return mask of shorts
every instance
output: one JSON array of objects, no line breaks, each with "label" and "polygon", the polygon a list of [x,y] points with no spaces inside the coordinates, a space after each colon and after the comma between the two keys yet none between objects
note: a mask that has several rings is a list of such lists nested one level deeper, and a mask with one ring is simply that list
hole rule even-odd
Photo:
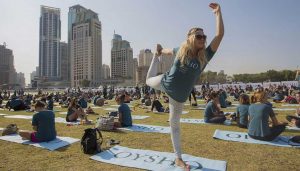
[{"label": "shorts", "polygon": [[31,138],[30,138],[32,142],[39,142],[36,137],[36,132],[32,132],[31,134]]}]

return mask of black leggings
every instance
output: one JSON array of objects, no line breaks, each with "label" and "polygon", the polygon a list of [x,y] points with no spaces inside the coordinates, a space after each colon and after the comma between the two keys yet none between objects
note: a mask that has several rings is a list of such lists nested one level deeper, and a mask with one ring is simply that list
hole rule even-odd
[{"label": "black leggings", "polygon": [[226,118],[225,116],[217,116],[215,117],[214,117],[208,120],[207,123],[225,123],[223,122],[227,119]]},{"label": "black leggings", "polygon": [[189,102],[191,102],[191,97],[192,95],[196,104],[197,102],[196,95],[195,91],[192,91],[189,96]]},{"label": "black leggings", "polygon": [[284,131],[286,126],[284,125],[276,125],[278,126],[274,126],[271,128],[270,129],[271,134],[269,135],[264,137],[256,136],[249,135],[251,138],[264,141],[271,141],[275,139],[277,137]]}]

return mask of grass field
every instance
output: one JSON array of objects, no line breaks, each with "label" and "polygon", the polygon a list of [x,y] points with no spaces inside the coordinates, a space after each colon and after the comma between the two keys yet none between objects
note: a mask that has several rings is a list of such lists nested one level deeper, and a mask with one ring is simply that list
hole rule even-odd
[{"label": "grass field", "polygon": [[[246,132],[246,130],[239,128],[234,124],[230,126],[220,125],[182,124],[181,125],[182,145],[183,153],[210,159],[221,160],[227,161],[227,170],[247,171],[262,170],[294,171],[299,170],[300,149],[243,143],[218,140],[212,138],[214,131],[217,129],[233,131]],[[67,147],[51,152],[47,150],[31,146],[14,143],[10,143],[5,141],[0,141],[0,170],[104,170],[139,170],[136,169],[118,166],[99,162],[89,159],[89,155],[84,154],[81,150],[79,142]],[[169,134],[130,132],[102,132],[104,139],[104,148],[106,145],[106,141],[110,139],[121,140],[121,146],[133,148],[169,152],[173,152]],[[144,109],[137,108],[132,114],[147,115],[152,117],[142,120],[134,120],[134,123],[140,123],[152,125],[168,126],[168,114],[163,115],[151,113],[146,113]],[[93,126],[66,126],[65,124],[57,123],[56,128],[58,136],[66,136],[80,139],[85,129]],[[32,128],[29,120],[19,119],[9,119],[0,117],[0,127],[4,128],[11,123],[16,123],[20,129],[27,130],[31,130]],[[191,106],[185,106],[185,110],[191,111],[186,115],[182,115],[182,118],[203,118],[204,111],[194,110],[190,110]],[[285,120],[285,116],[293,113],[285,112],[279,113],[275,111],[279,120]],[[18,112],[0,111],[0,113],[13,114],[32,115],[33,113],[23,112]],[[299,135],[299,132],[285,131],[282,135]],[[94,109],[97,113],[104,114],[108,112],[101,109]],[[89,119],[96,120],[97,115],[89,115]],[[57,112],[55,117],[65,117],[65,115],[61,115]],[[112,100],[109,104],[116,104]],[[63,112],[67,109],[61,109]],[[276,106],[281,107],[278,103]]]}]

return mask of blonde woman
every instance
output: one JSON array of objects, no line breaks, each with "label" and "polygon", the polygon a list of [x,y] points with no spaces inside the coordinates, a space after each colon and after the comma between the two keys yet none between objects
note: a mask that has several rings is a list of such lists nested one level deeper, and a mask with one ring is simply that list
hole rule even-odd
[{"label": "blonde woman", "polygon": [[[206,49],[206,36],[202,28],[194,28],[190,29],[187,35],[187,39],[182,44],[179,49],[163,49],[158,43],[156,51],[157,51],[151,63],[148,73],[147,72],[146,84],[155,89],[165,91],[169,98],[171,137],[176,157],[176,166],[182,167],[186,170],[190,169],[188,165],[182,160],[180,140],[180,118],[183,108],[183,103],[188,99],[189,95],[200,75],[217,50],[224,35],[224,29],[221,11],[219,4],[212,3],[208,6],[213,9],[216,17],[216,35],[208,47]],[[169,72],[157,76],[159,57],[162,55],[176,55],[176,58]]]}]

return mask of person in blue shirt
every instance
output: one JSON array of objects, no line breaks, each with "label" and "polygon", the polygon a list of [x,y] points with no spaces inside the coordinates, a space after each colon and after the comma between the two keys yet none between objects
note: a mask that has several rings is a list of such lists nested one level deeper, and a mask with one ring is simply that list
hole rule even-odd
[{"label": "person in blue shirt", "polygon": [[239,105],[237,107],[237,114],[236,112],[237,116],[236,115],[237,119],[237,125],[241,128],[247,128],[248,122],[249,113],[248,112],[250,104],[250,99],[248,95],[246,94],[241,94],[239,98]]},{"label": "person in blue shirt", "polygon": [[[263,90],[259,90],[253,93],[255,94],[251,97],[251,104],[249,107],[249,115],[248,134],[249,136],[254,139],[266,141],[271,141],[275,139],[277,137],[284,131],[287,124],[283,122],[279,122],[276,117],[273,110],[270,106],[266,104],[267,99],[267,95]],[[270,128],[269,123],[269,117],[272,121],[272,125]]]},{"label": "person in blue shirt", "polygon": [[223,122],[227,119],[226,118],[223,113],[218,106],[219,104],[219,94],[217,92],[213,91],[214,92],[211,92],[209,96],[210,100],[207,104],[206,107],[204,117],[204,121],[207,123],[225,123]]},{"label": "person in blue shirt", "polygon": [[47,98],[48,101],[47,110],[52,110],[53,112],[53,106],[54,104],[53,99],[51,95],[50,94]]},{"label": "person in blue shirt", "polygon": [[[208,47],[206,47],[206,36],[202,28],[191,28],[188,33],[186,39],[179,48],[173,49],[163,49],[161,45],[157,45],[155,54],[150,65],[146,78],[146,84],[155,89],[163,91],[170,97],[169,100],[170,117],[171,137],[176,157],[175,164],[187,170],[189,169],[188,165],[182,160],[182,156],[180,140],[180,116],[182,112],[184,103],[187,99],[194,86],[198,80],[201,73],[212,58],[217,50],[220,44],[224,34],[224,28],[221,11],[220,4],[212,3],[208,6],[212,8],[215,14],[217,23],[216,36],[212,40]],[[173,64],[169,71],[164,74],[158,75],[159,59],[160,55],[167,56],[177,56]]]},{"label": "person in blue shirt", "polygon": [[221,89],[219,91],[219,101],[221,108],[227,108],[227,103],[226,98],[227,100],[227,95],[225,91]]},{"label": "person in blue shirt", "polygon": [[131,111],[128,105],[124,103],[125,99],[125,95],[120,95],[122,96],[118,96],[116,99],[117,104],[121,106],[118,107],[118,110],[119,122],[114,125],[117,127],[127,127],[132,126],[132,122]]},{"label": "person in blue shirt", "polygon": [[33,129],[34,131],[33,132],[27,131],[19,131],[19,135],[24,139],[29,140],[33,142],[47,142],[56,139],[55,119],[55,115],[54,115],[53,111],[45,110],[45,108],[46,104],[40,101],[37,101],[35,105],[35,111],[37,111],[37,113],[33,115],[32,122]]},{"label": "person in blue shirt", "polygon": [[83,108],[87,108],[87,102],[83,96],[81,96],[78,102],[79,105]]}]

